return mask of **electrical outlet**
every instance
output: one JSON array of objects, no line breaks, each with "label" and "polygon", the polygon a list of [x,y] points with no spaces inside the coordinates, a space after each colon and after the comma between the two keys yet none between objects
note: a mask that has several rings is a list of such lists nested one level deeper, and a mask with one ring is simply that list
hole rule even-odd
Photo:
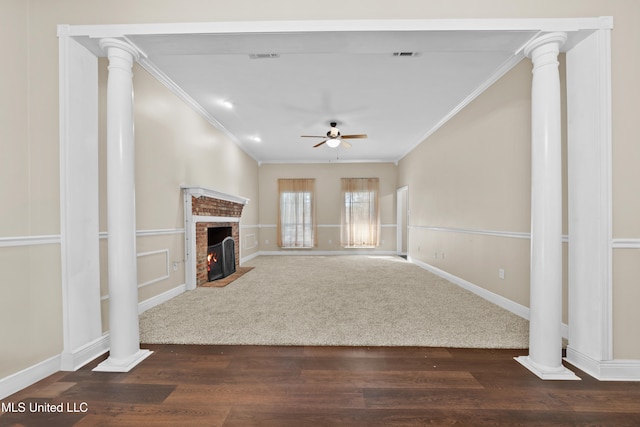
[{"label": "electrical outlet", "polygon": [[499,278],[503,280],[505,279],[505,273],[504,269],[500,268],[502,269],[499,269]]},{"label": "electrical outlet", "polygon": [[178,263],[174,261],[173,264],[173,271],[177,271],[178,267]]}]

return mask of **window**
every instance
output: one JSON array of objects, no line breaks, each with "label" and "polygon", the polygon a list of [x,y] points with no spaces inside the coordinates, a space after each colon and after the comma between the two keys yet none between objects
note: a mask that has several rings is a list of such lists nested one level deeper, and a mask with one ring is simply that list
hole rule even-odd
[{"label": "window", "polygon": [[341,181],[342,195],[341,245],[344,247],[375,247],[379,245],[379,233],[380,228],[379,211],[379,178],[344,178]]},{"label": "window", "polygon": [[316,242],[315,209],[315,179],[278,179],[278,186],[279,199],[278,210],[278,246],[284,248],[310,248],[315,246]]}]

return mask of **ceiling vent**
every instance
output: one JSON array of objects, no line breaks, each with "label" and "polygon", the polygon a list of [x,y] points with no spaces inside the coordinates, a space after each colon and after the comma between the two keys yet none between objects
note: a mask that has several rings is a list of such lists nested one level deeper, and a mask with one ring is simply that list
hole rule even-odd
[{"label": "ceiling vent", "polygon": [[394,52],[393,55],[395,57],[413,57],[418,56],[418,54],[417,52],[413,52],[407,51],[405,52]]},{"label": "ceiling vent", "polygon": [[248,56],[252,59],[266,59],[279,58],[280,55],[276,53],[260,53],[256,54],[251,54]]}]

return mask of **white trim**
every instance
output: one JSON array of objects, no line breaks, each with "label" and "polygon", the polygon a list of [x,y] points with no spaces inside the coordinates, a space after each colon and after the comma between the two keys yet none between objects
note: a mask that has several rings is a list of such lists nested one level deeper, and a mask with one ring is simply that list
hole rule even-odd
[{"label": "white trim", "polygon": [[[409,232],[408,234],[409,214],[409,189],[408,185],[406,185],[396,189],[396,253],[399,255],[407,255],[407,251],[402,251],[402,246],[409,247],[408,242],[404,241],[403,237],[404,237],[408,240]],[[404,197],[404,210],[401,202],[401,197]],[[403,236],[403,231],[406,231],[406,236]]]},{"label": "white trim", "polygon": [[170,278],[170,255],[168,247],[167,249],[161,249],[153,251],[138,253],[136,255],[136,259],[145,256],[149,256],[164,253],[166,262],[166,271],[164,275],[148,281],[143,283],[138,283],[138,289]]},{"label": "white trim", "polygon": [[334,251],[318,251],[310,248],[305,250],[288,249],[279,251],[261,251],[257,254],[267,256],[271,256],[284,255],[282,256],[295,255],[320,256],[367,255],[373,255],[396,256],[396,251],[379,251],[372,249],[349,249]]},{"label": "white trim", "polygon": [[640,249],[640,239],[634,238],[617,238],[612,240],[612,249]]},{"label": "white trim", "polygon": [[99,241],[98,153],[98,59],[75,39],[60,35],[58,44],[59,50],[59,130],[60,250],[63,348],[60,361],[65,367],[74,366],[97,351],[92,345],[102,336],[102,323],[100,311],[100,282]]},{"label": "white trim", "polygon": [[71,353],[61,353],[60,370],[65,371],[75,371],[91,361],[109,351],[109,334],[107,333],[93,341],[78,349],[73,350]]},{"label": "white trim", "polygon": [[519,363],[543,380],[582,380],[562,364],[559,367],[551,369],[541,366],[533,361],[529,356],[521,356],[513,358]]},{"label": "white trim", "polygon": [[[184,228],[174,229],[159,229],[139,230],[136,232],[136,236],[139,237],[158,236],[163,235],[184,234],[185,231]],[[108,231],[106,234],[108,235]]]},{"label": "white trim", "polygon": [[[420,229],[432,231],[449,232],[454,233],[471,234],[505,238],[528,239],[532,238],[530,232],[517,232],[494,230],[471,229],[447,227],[431,226],[409,225],[409,228]],[[568,235],[562,235],[562,241],[567,244],[569,240]]]},{"label": "white trim", "polygon": [[249,203],[250,199],[244,197],[232,195],[214,190],[196,186],[181,186],[181,188],[185,193],[197,198],[204,197],[202,196],[216,199],[240,204],[245,205]]},{"label": "white trim", "polygon": [[95,372],[128,372],[147,358],[154,352],[152,351],[144,349],[140,349],[127,358],[117,359],[110,357],[101,363],[96,367],[91,370]]},{"label": "white trim", "polygon": [[[138,230],[136,232],[136,237],[146,237],[167,235],[184,234],[185,230],[182,228],[178,228],[174,229],[160,229]],[[108,231],[100,231],[99,234],[99,239],[108,239],[108,235],[109,235]]]},{"label": "white trim", "polygon": [[264,254],[259,251],[257,251],[243,258],[242,257],[240,261],[240,265],[241,265],[252,260],[257,257]]},{"label": "white trim", "polygon": [[37,236],[26,236],[4,237],[0,237],[0,247],[10,247],[33,246],[38,245],[61,244],[61,235],[39,235]]},{"label": "white trim", "polygon": [[244,234],[241,236],[243,243],[240,248],[244,250],[242,251],[248,250],[246,251],[256,248],[259,244],[259,240],[255,233]]},{"label": "white trim", "polygon": [[524,306],[492,292],[438,268],[419,260],[408,257],[409,261],[414,264],[455,284],[503,308],[525,319],[529,320],[530,310],[528,307]]},{"label": "white trim", "polygon": [[56,355],[43,361],[1,379],[0,380],[0,399],[3,399],[51,375],[59,371],[60,369],[60,355]]},{"label": "white trim", "polygon": [[187,291],[195,289],[197,284],[196,271],[196,223],[193,219],[192,206],[192,199],[187,191],[183,191],[183,202],[185,230],[184,258],[185,262],[185,283]]},{"label": "white trim", "polygon": [[[408,260],[416,265],[441,277],[475,294],[496,305],[509,311],[514,314],[527,320],[530,318],[530,309],[527,307],[485,289],[479,286],[438,268],[409,256]],[[569,333],[569,329],[567,324],[563,323],[561,327],[562,338],[567,338]]]},{"label": "white trim", "polygon": [[431,226],[409,225],[409,228],[416,229],[420,229],[432,231],[447,232],[466,234],[484,235],[487,236],[508,238],[527,239],[531,239],[531,234],[528,232],[515,232],[505,231],[489,230],[475,229],[457,228],[449,227]]},{"label": "white trim", "polygon": [[237,217],[228,217],[214,216],[210,216],[192,215],[192,218],[194,223],[203,222],[232,222],[239,223],[241,218]]},{"label": "white trim", "polygon": [[[138,289],[148,286],[152,284],[157,283],[170,278],[170,253],[169,249],[162,249],[158,250],[146,252],[138,253],[136,255],[137,259],[142,256],[146,256],[164,253],[166,260],[166,272],[164,276],[158,277],[149,281],[137,284]],[[100,296],[100,300],[104,301],[109,299],[109,294]]]},{"label": "white trim", "polygon": [[612,28],[613,22],[610,16],[585,18],[535,18],[513,19],[425,19],[349,20],[269,21],[252,21],[140,24],[100,25],[58,25],[58,35],[77,36],[89,36],[90,38],[121,37],[128,35],[169,34],[191,34],[195,33],[210,34],[253,33],[304,32],[363,31],[480,31],[484,30],[505,31],[525,30],[556,31],[573,31],[608,28]]},{"label": "white trim", "polygon": [[[339,228],[342,226],[339,224],[317,224],[316,227],[319,228]],[[260,224],[256,227],[261,228],[277,228],[277,224]],[[390,223],[392,224],[381,224],[380,227],[383,228],[393,228],[397,227],[397,224],[396,224]]]},{"label": "white trim", "polygon": [[568,252],[568,309],[571,332],[569,341],[573,349],[596,360],[604,361],[613,359],[613,322],[612,201],[612,122],[611,99],[611,29],[602,29],[591,34],[566,52],[567,104],[568,213],[568,226],[571,242]]},{"label": "white trim", "polygon": [[569,346],[567,349],[567,356],[565,360],[595,378],[602,381],[640,381],[640,360],[633,360],[617,359],[601,361],[592,358],[580,352]]},{"label": "white trim", "polygon": [[150,309],[163,303],[168,301],[173,298],[185,292],[186,290],[186,286],[187,285],[183,284],[177,287],[176,287],[143,301],[138,303],[138,314],[141,314]]}]

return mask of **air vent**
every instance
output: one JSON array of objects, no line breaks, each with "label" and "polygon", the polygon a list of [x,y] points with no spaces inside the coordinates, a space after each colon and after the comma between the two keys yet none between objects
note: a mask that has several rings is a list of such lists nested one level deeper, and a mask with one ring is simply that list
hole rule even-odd
[{"label": "air vent", "polygon": [[252,59],[266,59],[279,58],[279,54],[275,53],[260,53],[256,54],[251,54],[248,56]]},{"label": "air vent", "polygon": [[416,52],[412,52],[408,51],[406,52],[394,52],[393,55],[395,57],[413,57],[418,56],[418,53]]}]

